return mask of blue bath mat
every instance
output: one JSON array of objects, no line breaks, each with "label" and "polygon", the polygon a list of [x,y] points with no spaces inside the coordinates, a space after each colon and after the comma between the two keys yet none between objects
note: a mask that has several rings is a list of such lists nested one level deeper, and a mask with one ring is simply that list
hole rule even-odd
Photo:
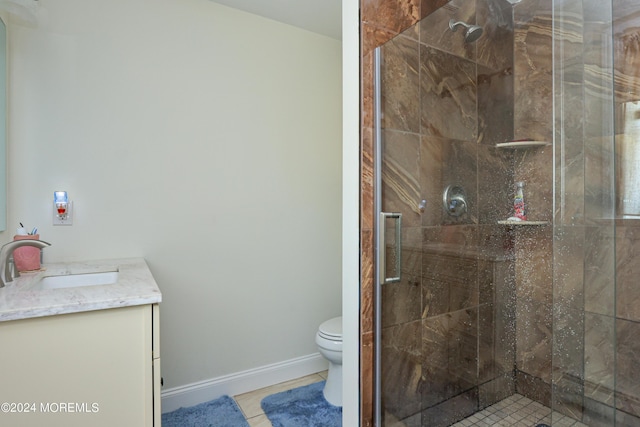
[{"label": "blue bath mat", "polygon": [[265,397],[261,403],[262,408],[274,427],[342,427],[342,408],[330,404],[325,400],[322,392],[324,387],[325,381],[315,383]]},{"label": "blue bath mat", "polygon": [[228,396],[221,396],[223,397],[190,407],[184,408],[180,408],[174,411],[162,414],[162,427],[249,427],[241,411],[233,399]]}]

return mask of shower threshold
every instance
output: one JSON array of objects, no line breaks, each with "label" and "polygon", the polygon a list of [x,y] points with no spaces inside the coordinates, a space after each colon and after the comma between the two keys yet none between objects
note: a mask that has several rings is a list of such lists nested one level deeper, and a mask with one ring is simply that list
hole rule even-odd
[{"label": "shower threshold", "polygon": [[536,427],[540,425],[546,425],[556,427],[587,427],[586,425],[572,418],[563,415],[557,412],[553,413],[553,426],[551,423],[551,409],[541,404],[519,394],[514,394],[501,401],[478,412],[463,420],[451,425],[454,427]]}]

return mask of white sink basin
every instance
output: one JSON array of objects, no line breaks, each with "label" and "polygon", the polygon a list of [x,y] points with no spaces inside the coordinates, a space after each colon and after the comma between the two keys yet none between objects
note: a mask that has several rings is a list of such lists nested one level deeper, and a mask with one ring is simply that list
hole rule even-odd
[{"label": "white sink basin", "polygon": [[36,288],[43,289],[57,289],[77,287],[115,284],[118,279],[118,271],[111,271],[109,272],[103,272],[79,274],[57,275],[43,277],[36,286]]}]

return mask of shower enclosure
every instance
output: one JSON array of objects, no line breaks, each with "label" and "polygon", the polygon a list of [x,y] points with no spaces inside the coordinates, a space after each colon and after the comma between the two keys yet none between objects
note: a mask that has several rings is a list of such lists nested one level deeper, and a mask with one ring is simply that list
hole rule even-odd
[{"label": "shower enclosure", "polygon": [[[374,272],[371,282],[374,294],[372,416],[375,426],[411,426],[434,427],[452,425],[498,403],[524,397],[542,409],[534,425],[640,426],[640,214],[640,2],[634,0],[424,0],[419,17],[376,48],[365,33],[365,57],[370,58],[372,97],[371,139],[373,232],[378,249],[363,247],[363,264],[371,255]],[[514,199],[517,183],[523,183],[526,219],[515,218]],[[387,7],[402,10],[403,1],[387,0]],[[364,21],[372,6],[363,1]],[[510,425],[506,419],[488,425]],[[363,201],[370,188],[363,184]],[[363,363],[367,365],[365,339]]]}]

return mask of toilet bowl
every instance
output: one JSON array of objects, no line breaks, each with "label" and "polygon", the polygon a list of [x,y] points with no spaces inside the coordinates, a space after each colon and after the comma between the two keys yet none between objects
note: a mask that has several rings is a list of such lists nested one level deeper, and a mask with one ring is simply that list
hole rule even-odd
[{"label": "toilet bowl", "polygon": [[320,353],[329,363],[328,375],[323,392],[325,399],[331,404],[335,406],[342,406],[342,317],[336,317],[323,322],[319,327],[316,336],[316,342]]}]

